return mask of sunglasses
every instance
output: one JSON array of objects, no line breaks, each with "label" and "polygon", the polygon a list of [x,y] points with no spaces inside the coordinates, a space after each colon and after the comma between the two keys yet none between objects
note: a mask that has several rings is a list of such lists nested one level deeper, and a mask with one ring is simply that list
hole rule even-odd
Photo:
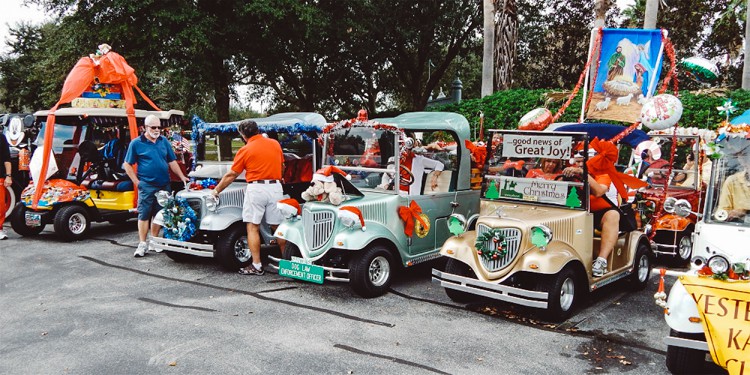
[{"label": "sunglasses", "polygon": [[160,130],[162,128],[159,126],[147,126],[148,129],[156,129]]}]

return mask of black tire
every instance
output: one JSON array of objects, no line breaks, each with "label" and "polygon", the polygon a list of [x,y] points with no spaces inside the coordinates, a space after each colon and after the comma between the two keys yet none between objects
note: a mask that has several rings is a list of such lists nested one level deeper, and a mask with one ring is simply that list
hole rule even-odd
[{"label": "black tire", "polygon": [[214,246],[215,251],[214,255],[217,261],[224,268],[229,271],[237,271],[241,268],[245,267],[250,264],[252,257],[251,253],[248,247],[247,238],[247,232],[245,226],[236,224],[231,226],[220,234]]},{"label": "black tire", "polygon": [[674,258],[674,265],[679,267],[683,267],[687,265],[690,261],[692,257],[692,230],[685,229],[678,237],[677,240],[677,245],[676,254]]},{"label": "black tire", "polygon": [[287,241],[282,253],[282,259],[289,260],[291,260],[293,256],[294,257],[300,257],[302,256],[298,246],[293,243],[289,241]]},{"label": "black tire", "polygon": [[[701,373],[706,361],[705,358],[707,352],[700,350],[671,346],[667,346],[666,366],[671,373],[676,374],[682,374]],[[673,337],[705,341],[705,335],[701,333],[693,334],[679,332],[672,329],[669,335]]]},{"label": "black tire", "polygon": [[[450,257],[447,261],[444,272],[459,276],[476,279],[476,275],[469,265]],[[445,288],[446,295],[452,300],[459,303],[465,303],[477,298],[478,297],[470,293],[460,291],[452,289]]]},{"label": "black tire", "polygon": [[89,215],[85,208],[75,205],[67,205],[69,206],[62,207],[56,214],[54,218],[54,231],[65,241],[73,241],[83,239],[90,228],[90,222]]},{"label": "black tire", "polygon": [[178,263],[188,262],[189,261],[193,260],[194,256],[187,254],[164,250],[163,253],[165,253],[169,258]]},{"label": "black tire", "polygon": [[554,322],[560,322],[569,318],[577,304],[583,291],[580,279],[572,267],[566,267],[558,273],[549,277],[543,285],[542,289],[548,292],[547,309],[543,311],[543,316],[548,320]]},{"label": "black tire", "polygon": [[639,243],[634,259],[634,265],[633,272],[629,279],[631,286],[631,290],[636,291],[640,291],[644,289],[648,286],[649,277],[652,269],[652,260],[650,256],[650,251],[649,246],[644,243]]},{"label": "black tire", "polygon": [[27,210],[25,205],[22,203],[18,203],[14,209],[10,221],[12,229],[18,234],[25,237],[35,236],[42,232],[45,226],[46,225],[42,225],[37,227],[30,227],[26,225],[25,214]]},{"label": "black tire", "polygon": [[386,247],[378,245],[372,245],[361,251],[360,255],[353,258],[350,264],[350,285],[354,292],[365,298],[371,298],[383,295],[387,292],[391,284],[393,276],[394,266],[393,256]]}]

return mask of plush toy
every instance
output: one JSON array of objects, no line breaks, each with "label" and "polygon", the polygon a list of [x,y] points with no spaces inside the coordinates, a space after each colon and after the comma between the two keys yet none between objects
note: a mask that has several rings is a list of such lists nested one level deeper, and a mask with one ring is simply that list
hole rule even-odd
[{"label": "plush toy", "polygon": [[311,200],[330,203],[334,205],[340,205],[344,200],[344,195],[342,189],[338,187],[335,181],[335,176],[336,174],[343,178],[350,179],[351,177],[335,166],[328,166],[328,167],[320,169],[313,175],[311,186],[301,194],[302,198],[306,201],[313,201]]}]

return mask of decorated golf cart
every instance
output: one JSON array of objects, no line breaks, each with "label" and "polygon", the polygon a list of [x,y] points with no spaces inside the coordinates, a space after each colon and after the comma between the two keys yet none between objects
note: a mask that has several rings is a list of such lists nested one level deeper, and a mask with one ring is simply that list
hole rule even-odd
[{"label": "decorated golf cart", "polygon": [[448,235],[448,218],[453,214],[475,220],[479,203],[479,190],[472,190],[470,183],[471,161],[466,143],[470,139],[467,119],[455,113],[425,112],[405,113],[394,118],[369,120],[365,111],[361,111],[357,118],[329,124],[321,136],[323,156],[312,185],[303,195],[307,201],[299,212],[289,209],[289,218],[278,227],[275,236],[287,240],[282,259],[271,257],[271,267],[278,269],[279,275],[321,284],[327,281],[348,282],[354,292],[363,297],[376,297],[387,292],[396,271],[439,257],[438,249]]},{"label": "decorated golf cart", "polygon": [[[750,242],[750,198],[739,187],[750,182],[750,140],[747,129],[732,129],[731,125],[722,128],[716,141],[708,144],[706,154],[713,160],[704,209],[693,234],[693,254],[690,270],[686,272],[662,271],[662,279],[665,275],[678,276],[667,297],[663,283],[655,296],[657,304],[664,308],[665,319],[670,329],[670,335],[664,339],[667,346],[666,365],[671,372],[677,374],[695,373],[703,367],[706,352],[710,352],[713,361],[718,365],[728,369],[731,374],[744,374],[750,369],[750,320],[747,313],[750,309],[750,246],[745,245]],[[686,217],[697,214],[687,201],[673,200],[665,203],[677,216]]]},{"label": "decorated golf cart", "polygon": [[[183,113],[179,111],[161,111],[137,86],[138,78],[122,56],[112,51],[109,45],[102,43],[96,53],[80,58],[67,77],[59,100],[49,111],[38,111],[33,115],[40,131],[35,142],[37,147],[30,161],[31,182],[22,193],[21,202],[17,204],[11,219],[12,229],[23,236],[36,235],[48,224],[53,224],[57,234],[64,240],[76,240],[85,237],[91,222],[121,222],[136,216],[134,184],[121,172],[121,157],[129,141],[137,136],[146,116],[153,114],[159,118],[164,128],[181,123]],[[155,111],[134,110],[135,96],[134,88]],[[59,108],[70,102],[72,107]]]},{"label": "decorated golf cart", "polygon": [[[244,170],[234,182],[221,192],[218,202],[210,192],[231,166],[231,161],[209,161],[200,156],[203,152],[196,152],[201,160],[197,161],[193,171],[189,173],[192,182],[187,189],[172,195],[162,192],[156,195],[164,209],[155,216],[154,222],[164,227],[163,235],[152,239],[152,246],[163,251],[173,260],[181,261],[195,256],[213,258],[226,269],[235,271],[250,264],[251,255],[247,245],[246,226],[242,220],[242,210],[246,187]],[[285,172],[282,184],[287,198],[302,202],[301,194],[312,179],[313,143],[327,122],[319,113],[296,113],[282,113],[254,119],[262,133],[276,137],[283,147],[285,160]],[[205,144],[207,136],[223,135],[238,138],[237,123],[207,123],[194,116],[192,123],[196,150]],[[260,227],[261,241],[265,244],[276,243],[270,228],[264,221]]]},{"label": "decorated golf cart", "polygon": [[[442,285],[451,299],[462,303],[481,296],[540,309],[549,320],[559,321],[567,318],[585,293],[621,279],[628,279],[636,291],[646,287],[651,266],[651,249],[647,238],[641,231],[621,231],[614,248],[608,258],[609,271],[602,277],[592,278],[592,262],[598,253],[602,238],[594,230],[593,216],[589,212],[589,179],[565,177],[561,174],[547,178],[534,177],[529,173],[516,174],[517,164],[540,165],[549,159],[560,165],[566,165],[576,147],[584,157],[583,176],[588,175],[588,158],[589,140],[586,133],[566,132],[490,131],[491,136],[500,141],[488,155],[483,182],[480,215],[473,230],[463,223],[463,218],[454,216],[453,236],[443,243],[440,253],[449,258],[444,271],[432,269],[433,281]],[[609,157],[616,157],[616,150],[609,149]]]}]

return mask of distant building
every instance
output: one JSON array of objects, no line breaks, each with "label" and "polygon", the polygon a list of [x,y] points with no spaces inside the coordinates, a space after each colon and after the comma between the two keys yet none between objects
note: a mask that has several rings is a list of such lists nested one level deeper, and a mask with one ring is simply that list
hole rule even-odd
[{"label": "distant building", "polygon": [[426,107],[427,108],[455,103],[460,103],[462,95],[462,88],[463,86],[461,81],[457,76],[451,86],[450,96],[446,96],[441,87],[439,93],[436,98],[429,97]]}]

